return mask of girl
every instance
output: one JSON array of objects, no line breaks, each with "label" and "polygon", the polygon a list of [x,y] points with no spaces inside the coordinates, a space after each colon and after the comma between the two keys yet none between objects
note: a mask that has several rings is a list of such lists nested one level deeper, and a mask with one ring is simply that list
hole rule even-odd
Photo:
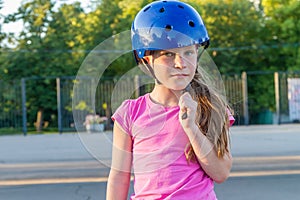
[{"label": "girl", "polygon": [[234,120],[228,109],[228,105],[225,99],[207,80],[208,74],[200,67],[196,67],[204,49],[208,47],[209,39],[206,29],[200,16],[195,9],[185,3],[171,0],[153,2],[143,8],[134,19],[132,26],[132,42],[135,58],[145,72],[155,78],[155,85],[152,92],[133,100],[127,100],[117,109],[112,118],[115,122],[113,134],[113,152],[112,163],[107,186],[107,199],[127,199],[128,191],[130,184],[131,168],[134,173],[134,194],[131,195],[131,199],[195,199],[216,200],[213,182],[221,183],[228,178],[232,163],[232,159],[229,147],[228,129]]}]

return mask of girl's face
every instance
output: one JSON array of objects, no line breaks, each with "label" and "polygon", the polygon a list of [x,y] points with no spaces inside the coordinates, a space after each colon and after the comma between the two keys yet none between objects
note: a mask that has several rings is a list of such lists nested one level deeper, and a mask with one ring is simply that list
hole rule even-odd
[{"label": "girl's face", "polygon": [[159,82],[166,87],[173,90],[182,90],[190,83],[194,76],[197,65],[197,49],[195,45],[191,46],[185,47],[165,50],[157,50],[151,55],[144,57],[152,67],[155,75]]}]

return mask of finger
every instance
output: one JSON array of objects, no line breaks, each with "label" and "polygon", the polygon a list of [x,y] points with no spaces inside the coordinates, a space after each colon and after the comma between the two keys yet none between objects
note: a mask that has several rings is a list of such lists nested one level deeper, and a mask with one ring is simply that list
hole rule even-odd
[{"label": "finger", "polygon": [[179,106],[182,108],[186,107],[190,107],[193,106],[194,102],[194,101],[189,93],[184,93],[180,98],[179,102]]},{"label": "finger", "polygon": [[184,99],[181,97],[179,101],[180,111],[182,121],[183,120],[187,119],[188,115],[187,114],[187,109],[185,105]]},{"label": "finger", "polygon": [[184,120],[188,118],[188,110],[189,108],[187,104],[188,104],[186,100],[183,99],[180,106],[180,110],[182,114],[181,115],[181,119]]},{"label": "finger", "polygon": [[188,93],[186,93],[182,95],[179,102],[180,109],[181,119],[185,119],[191,116],[188,115],[192,114],[193,110],[196,110],[197,108],[197,102],[193,100],[190,94]]}]

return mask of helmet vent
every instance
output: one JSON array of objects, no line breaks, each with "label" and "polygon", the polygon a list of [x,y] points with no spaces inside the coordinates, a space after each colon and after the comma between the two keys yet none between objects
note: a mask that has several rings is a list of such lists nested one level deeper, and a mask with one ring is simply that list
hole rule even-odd
[{"label": "helmet vent", "polygon": [[194,27],[195,27],[195,23],[191,20],[188,22],[189,26]]},{"label": "helmet vent", "polygon": [[172,30],[173,27],[170,25],[166,25],[165,28],[166,31],[168,31]]},{"label": "helmet vent", "polygon": [[151,8],[151,6],[149,6],[143,10],[145,12]]},{"label": "helmet vent", "polygon": [[162,7],[159,11],[161,13],[163,13],[165,10],[166,9]]},{"label": "helmet vent", "polygon": [[179,8],[183,9],[185,8],[181,5],[178,5]]}]

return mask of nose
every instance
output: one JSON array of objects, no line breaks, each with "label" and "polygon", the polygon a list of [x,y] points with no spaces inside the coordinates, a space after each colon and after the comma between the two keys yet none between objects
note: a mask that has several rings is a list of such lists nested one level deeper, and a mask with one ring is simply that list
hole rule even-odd
[{"label": "nose", "polygon": [[176,55],[174,61],[175,63],[175,67],[177,68],[181,68],[179,69],[184,68],[186,67],[186,62],[187,62],[181,55],[177,54]]}]

